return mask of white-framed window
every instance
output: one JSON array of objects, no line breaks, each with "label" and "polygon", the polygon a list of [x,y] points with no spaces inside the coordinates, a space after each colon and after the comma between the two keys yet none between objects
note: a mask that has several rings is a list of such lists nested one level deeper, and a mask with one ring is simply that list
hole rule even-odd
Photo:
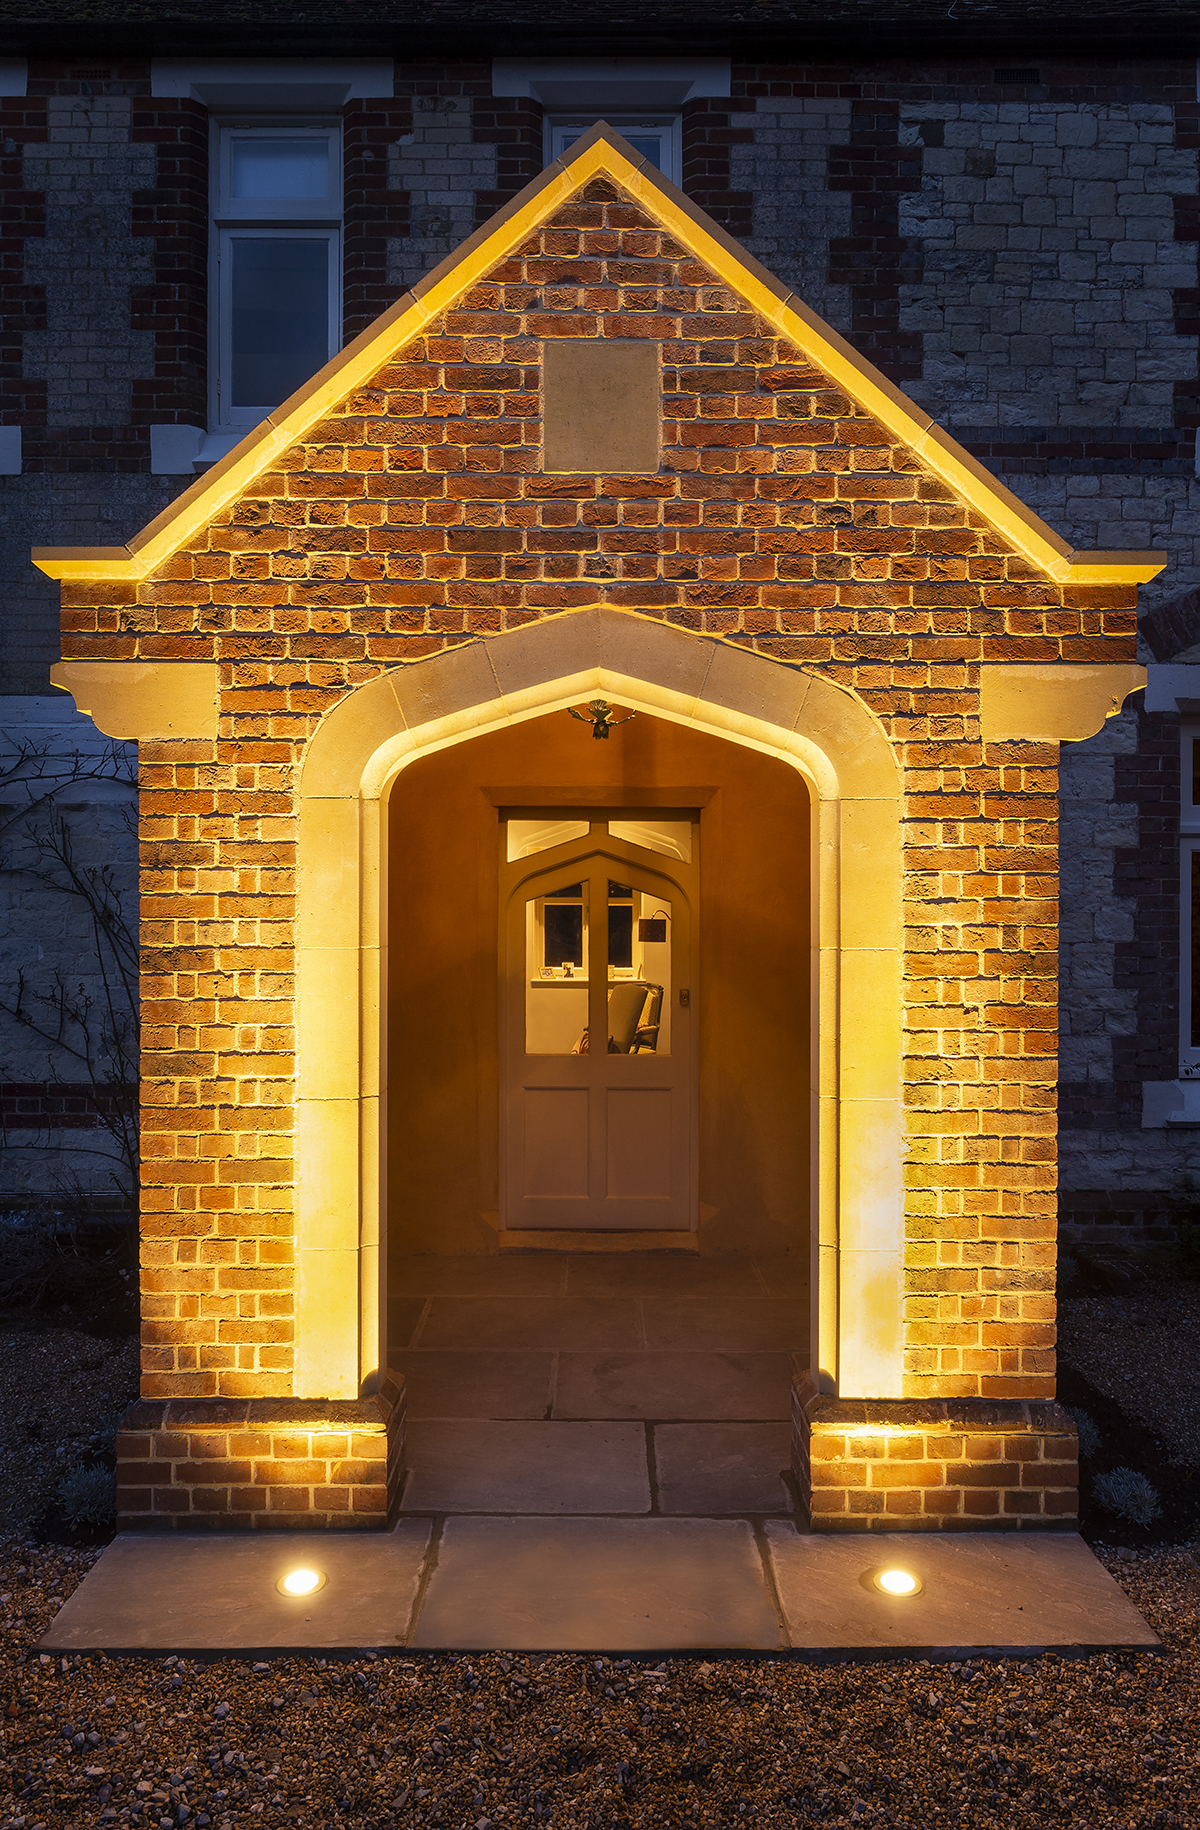
[{"label": "white-framed window", "polygon": [[253,427],[320,369],[341,346],[341,128],[335,121],[214,120],[210,321],[211,423],[214,431],[237,434]]},{"label": "white-framed window", "polygon": [[604,119],[665,177],[676,184],[680,184],[682,167],[681,116],[677,111],[631,115],[618,108],[598,107],[566,113],[548,113],[545,118],[545,155],[547,163],[560,156],[599,120]]},{"label": "white-framed window", "polygon": [[732,69],[728,58],[682,56],[673,58],[600,57],[494,58],[491,85],[495,96],[533,98],[542,105],[545,124],[545,159],[550,164],[602,118],[617,130],[670,181],[682,183],[682,113],[686,103],[704,97],[730,97]]},{"label": "white-framed window", "polygon": [[1180,900],[1181,922],[1180,947],[1180,1071],[1188,1077],[1200,1077],[1200,722],[1184,720],[1181,724],[1180,839]]}]

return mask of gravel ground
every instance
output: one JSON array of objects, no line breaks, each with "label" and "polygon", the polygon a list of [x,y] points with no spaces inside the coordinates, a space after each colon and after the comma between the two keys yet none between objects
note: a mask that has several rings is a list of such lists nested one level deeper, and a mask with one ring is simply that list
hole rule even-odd
[{"label": "gravel ground", "polygon": [[1061,1360],[1079,1371],[1129,1419],[1153,1431],[1171,1464],[1184,1467],[1200,1463],[1200,1284],[1149,1277],[1126,1296],[1094,1295],[1059,1299],[1059,1352]]},{"label": "gravel ground", "polygon": [[136,1338],[96,1338],[68,1328],[48,1332],[0,1331],[0,1532],[34,1521],[50,1504],[62,1479],[90,1451],[109,1446],[115,1418],[137,1395],[138,1345]]},{"label": "gravel ground", "polygon": [[[727,1825],[969,1826],[974,1830],[1154,1830],[1200,1826],[1200,1545],[1097,1552],[1165,1642],[1166,1653],[943,1665],[914,1661],[820,1667],[764,1657],[608,1661],[581,1655],[303,1659],[198,1661],[42,1657],[35,1642],[99,1553],[32,1544],[26,1536],[63,1476],[134,1392],[136,1342],[57,1328],[42,1334],[0,1332],[0,1729],[0,1830],[45,1830],[101,1824],[245,1830],[256,1824],[455,1830],[711,1830]],[[1083,1296],[1062,1304],[1063,1356],[1120,1410],[1178,1444],[1181,1461],[1194,1460],[1200,1402],[1200,1287],[1148,1282],[1129,1297]]]},{"label": "gravel ground", "polygon": [[0,1598],[6,1617],[0,1824],[6,1830],[114,1823],[238,1830],[253,1823],[340,1826],[442,1825],[443,1830],[512,1830],[521,1825],[593,1830],[811,1822],[880,1826],[970,1825],[972,1830],[1189,1826],[1200,1823],[1200,1555],[1183,1548],[1104,1557],[1166,1644],[1166,1653],[943,1665],[914,1661],[821,1667],[755,1657],[616,1662],[579,1655],[400,1656],[336,1661],[283,1658],[266,1663],[44,1657],[33,1650],[37,1637],[96,1555],[8,1541],[0,1546]]}]

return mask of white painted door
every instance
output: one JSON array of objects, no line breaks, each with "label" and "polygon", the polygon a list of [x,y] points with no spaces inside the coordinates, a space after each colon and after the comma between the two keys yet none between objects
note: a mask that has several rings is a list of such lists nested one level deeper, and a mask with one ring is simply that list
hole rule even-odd
[{"label": "white painted door", "polygon": [[613,835],[608,819],[591,818],[584,837],[504,866],[502,1046],[502,1224],[506,1230],[688,1231],[695,1225],[694,975],[694,868],[690,857],[671,860]]}]

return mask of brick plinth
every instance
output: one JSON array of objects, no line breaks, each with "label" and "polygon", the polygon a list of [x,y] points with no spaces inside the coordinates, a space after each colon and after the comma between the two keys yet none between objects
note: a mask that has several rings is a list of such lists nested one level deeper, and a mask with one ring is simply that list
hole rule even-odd
[{"label": "brick plinth", "polygon": [[257,1399],[137,1401],[123,1417],[117,1439],[118,1518],[121,1529],[280,1528],[381,1529],[388,1524],[398,1502],[403,1463],[405,1401],[403,1379],[392,1373],[378,1396],[359,1401]]},{"label": "brick plinth", "polygon": [[1061,1405],[1047,1401],[840,1399],[818,1395],[808,1374],[793,1384],[792,1465],[814,1531],[859,1531],[1072,1528],[1077,1518],[1078,1444],[1073,1418]]}]

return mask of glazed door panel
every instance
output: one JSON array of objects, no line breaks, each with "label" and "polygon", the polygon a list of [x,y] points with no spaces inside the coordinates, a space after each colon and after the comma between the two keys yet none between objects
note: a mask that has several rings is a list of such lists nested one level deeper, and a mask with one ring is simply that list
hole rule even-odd
[{"label": "glazed door panel", "polygon": [[518,867],[503,912],[504,997],[502,1004],[502,1227],[514,1230],[686,1231],[694,1227],[693,932],[691,898],[651,852],[609,836],[606,822],[592,822],[587,841],[553,847],[550,865]]}]

